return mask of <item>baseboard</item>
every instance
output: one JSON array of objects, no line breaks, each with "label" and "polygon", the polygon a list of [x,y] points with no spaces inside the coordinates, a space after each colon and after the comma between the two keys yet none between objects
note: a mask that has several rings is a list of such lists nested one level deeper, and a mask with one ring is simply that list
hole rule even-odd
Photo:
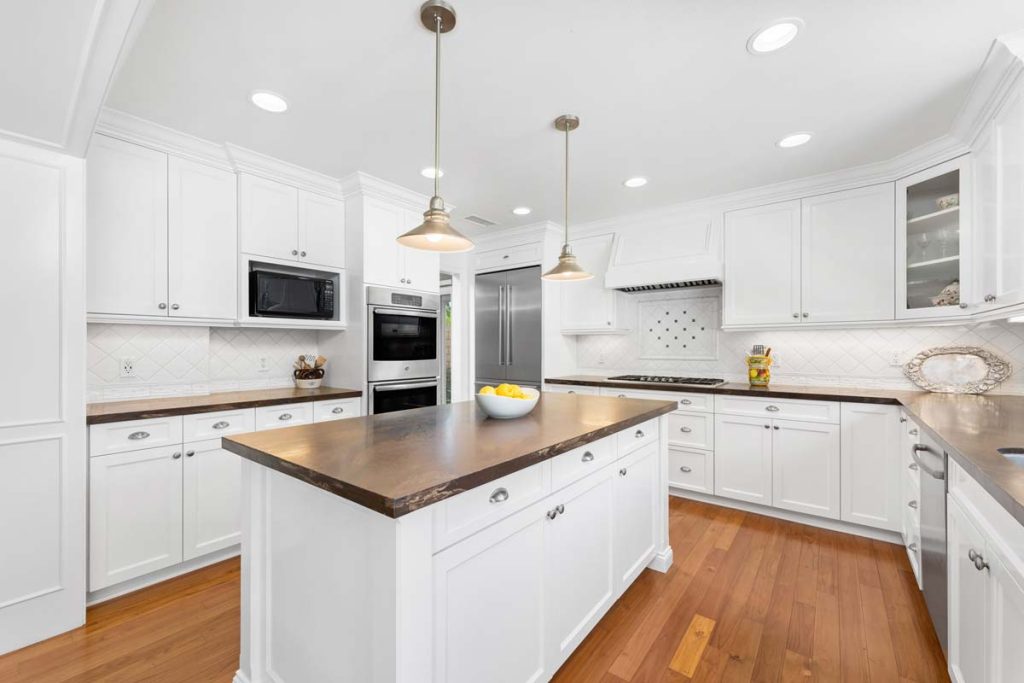
[{"label": "baseboard", "polygon": [[232,683],[249,683],[249,680],[243,672],[240,670],[235,673],[233,678]]},{"label": "baseboard", "polygon": [[671,567],[673,563],[673,551],[670,545],[668,546],[660,552],[656,553],[648,565],[648,568],[665,574]]},{"label": "baseboard", "polygon": [[240,551],[240,545],[235,545],[230,547],[138,577],[92,592],[87,594],[86,606],[91,606],[138,590],[199,569],[239,555]]},{"label": "baseboard", "polygon": [[903,546],[901,533],[878,529],[836,520],[828,519],[771,507],[674,488],[669,489],[670,496],[698,501],[713,505],[735,509],[816,527],[883,541]]}]

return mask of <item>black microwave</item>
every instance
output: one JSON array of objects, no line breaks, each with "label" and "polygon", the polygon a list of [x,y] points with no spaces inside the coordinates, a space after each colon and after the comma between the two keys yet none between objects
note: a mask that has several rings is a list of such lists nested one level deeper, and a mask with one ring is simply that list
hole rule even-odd
[{"label": "black microwave", "polygon": [[288,273],[254,268],[249,272],[249,316],[255,317],[292,318],[324,320],[335,320],[335,283],[334,279]]}]

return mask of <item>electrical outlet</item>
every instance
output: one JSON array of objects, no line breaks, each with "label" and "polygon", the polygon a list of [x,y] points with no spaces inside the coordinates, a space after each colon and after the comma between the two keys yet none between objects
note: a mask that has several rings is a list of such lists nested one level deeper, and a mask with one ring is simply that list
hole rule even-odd
[{"label": "electrical outlet", "polygon": [[597,358],[597,363],[600,367],[605,365],[607,361],[606,357],[604,353],[600,353]]},{"label": "electrical outlet", "polygon": [[269,372],[268,358],[264,357],[258,357],[258,367],[257,369],[259,373],[264,373]]},{"label": "electrical outlet", "polygon": [[771,367],[776,368],[781,367],[782,363],[781,362],[780,355],[774,352],[771,355]]},{"label": "electrical outlet", "polygon": [[120,378],[131,378],[135,377],[134,359],[129,357],[120,358],[119,371]]},{"label": "electrical outlet", "polygon": [[899,367],[903,365],[901,358],[901,354],[898,350],[891,353],[890,362],[890,366],[895,367]]}]

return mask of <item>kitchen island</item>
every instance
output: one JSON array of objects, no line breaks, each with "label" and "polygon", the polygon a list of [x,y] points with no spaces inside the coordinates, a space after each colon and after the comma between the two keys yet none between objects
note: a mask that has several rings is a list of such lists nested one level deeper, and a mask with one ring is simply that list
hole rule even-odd
[{"label": "kitchen island", "polygon": [[512,421],[490,420],[471,402],[225,437],[223,447],[243,457],[242,642],[238,683],[326,681],[413,682],[543,681],[551,676],[646,566],[665,572],[673,561],[668,539],[666,415],[675,408],[675,402],[545,394],[531,415]]}]

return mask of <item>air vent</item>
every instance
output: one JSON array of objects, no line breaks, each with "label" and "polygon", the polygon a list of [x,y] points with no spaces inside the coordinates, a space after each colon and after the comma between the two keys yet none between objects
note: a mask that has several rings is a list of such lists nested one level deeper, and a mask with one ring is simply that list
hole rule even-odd
[{"label": "air vent", "polygon": [[469,215],[464,218],[465,221],[474,223],[482,227],[492,227],[497,225],[497,223],[476,215]]},{"label": "air vent", "polygon": [[646,285],[641,285],[615,288],[619,291],[630,293],[646,292],[664,290],[670,290],[694,287],[716,286],[721,285],[721,281],[714,279],[700,279],[698,280],[681,281]]}]

